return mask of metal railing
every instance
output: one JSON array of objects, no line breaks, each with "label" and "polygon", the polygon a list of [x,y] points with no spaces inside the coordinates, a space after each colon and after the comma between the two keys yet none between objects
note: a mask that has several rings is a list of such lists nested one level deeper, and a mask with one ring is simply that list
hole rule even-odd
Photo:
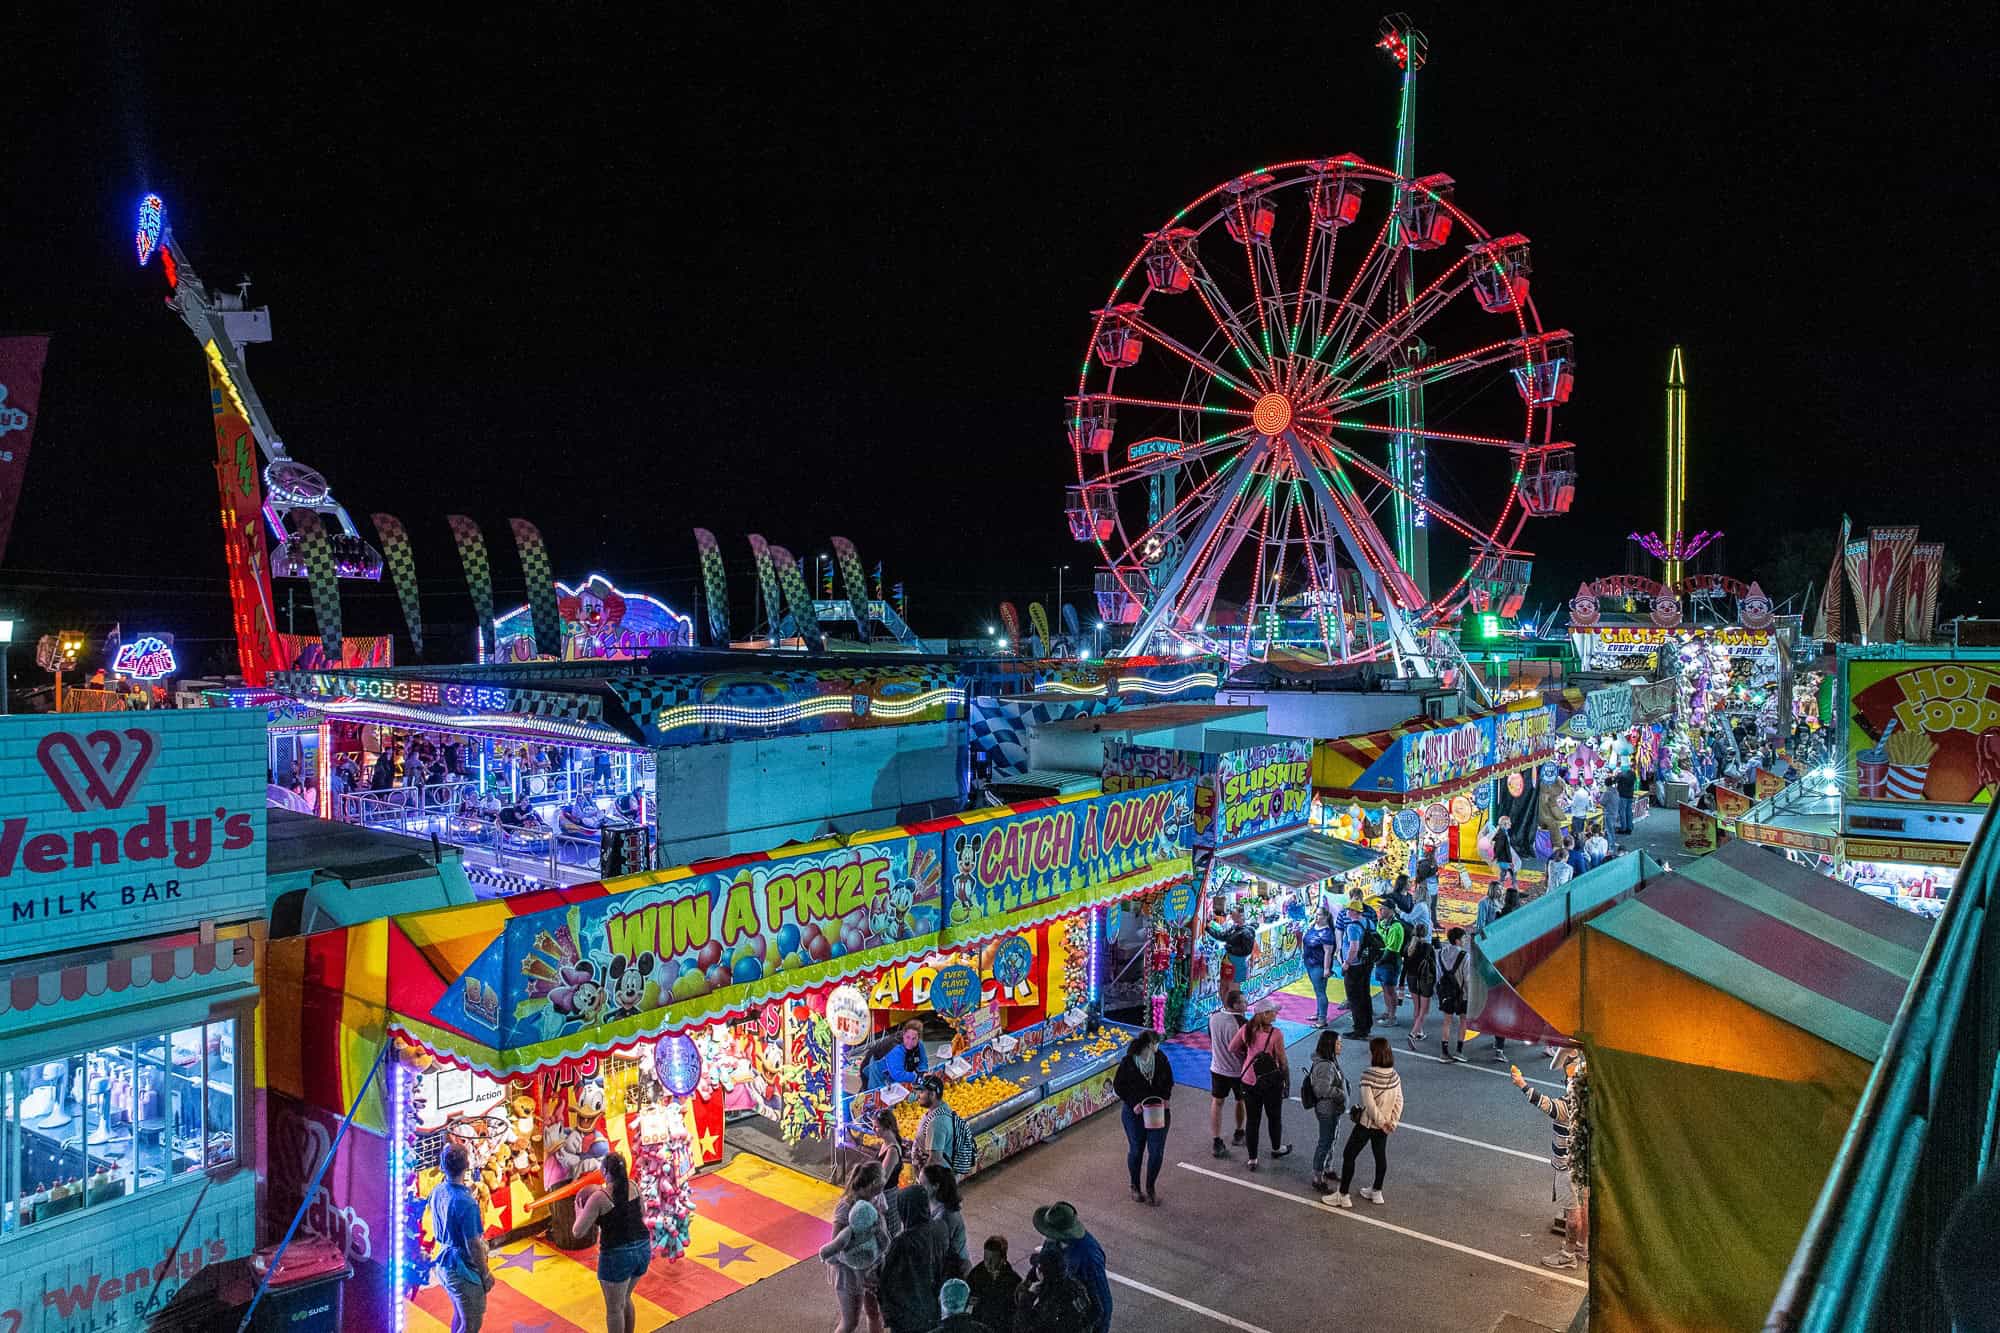
[{"label": "metal railing", "polygon": [[1995,1131],[1996,1055],[2000,1055],[2000,925],[1992,909],[2000,862],[1994,816],[1989,812],[1944,910],[1937,921],[1764,1326],[1768,1333],[1828,1333],[1835,1330],[1950,1330],[1934,1264],[1950,1214],[1992,1157]]},{"label": "metal railing", "polygon": [[462,797],[478,783],[468,780],[454,783],[343,793],[336,798],[334,815],[342,821],[418,836],[436,835],[442,842],[461,848],[467,868],[483,865],[552,882],[583,882],[599,877],[601,860],[601,839],[597,834],[564,833],[559,816],[555,823],[525,827],[462,808]]}]

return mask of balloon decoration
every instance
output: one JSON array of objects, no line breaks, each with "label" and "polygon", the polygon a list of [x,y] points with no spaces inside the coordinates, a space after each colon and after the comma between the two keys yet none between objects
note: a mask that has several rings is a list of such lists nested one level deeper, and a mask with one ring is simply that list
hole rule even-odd
[{"label": "balloon decoration", "polygon": [[654,1051],[655,1072],[661,1083],[673,1097],[686,1097],[694,1091],[700,1080],[702,1064],[700,1053],[693,1040],[686,1033],[677,1033],[657,1041]]}]

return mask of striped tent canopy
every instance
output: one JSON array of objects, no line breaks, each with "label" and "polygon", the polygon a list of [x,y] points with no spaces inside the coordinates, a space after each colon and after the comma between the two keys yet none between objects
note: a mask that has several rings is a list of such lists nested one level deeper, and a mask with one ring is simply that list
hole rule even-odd
[{"label": "striped tent canopy", "polygon": [[[1394,784],[1384,785],[1381,761],[1397,752],[1399,744],[1407,738],[1442,729],[1460,728],[1488,714],[1437,719],[1419,716],[1392,728],[1350,736],[1319,740],[1314,747],[1312,782],[1314,790],[1371,805],[1435,800],[1435,792],[1412,792],[1401,790],[1400,774]],[[1498,774],[1522,768],[1531,760],[1516,759],[1491,765],[1447,783],[1448,788],[1462,788]],[[1517,699],[1496,714],[1523,712],[1544,706],[1538,698]]]},{"label": "striped tent canopy", "polygon": [[1570,1028],[1588,1056],[1594,1218],[1590,1323],[1594,1330],[1760,1327],[1918,963],[1931,923],[1753,845],[1738,842],[1645,882],[1590,920],[1521,983],[1521,992],[1543,1015]]}]

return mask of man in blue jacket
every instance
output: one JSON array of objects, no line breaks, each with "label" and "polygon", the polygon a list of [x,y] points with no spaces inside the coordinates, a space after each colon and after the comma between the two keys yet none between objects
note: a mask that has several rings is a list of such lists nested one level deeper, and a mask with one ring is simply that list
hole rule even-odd
[{"label": "man in blue jacket", "polygon": [[1096,1333],[1109,1333],[1112,1316],[1112,1296],[1106,1269],[1105,1255],[1100,1244],[1083,1226],[1073,1205],[1066,1201],[1035,1209],[1033,1220],[1034,1228],[1063,1254],[1068,1274],[1079,1282],[1089,1291],[1097,1305]]}]

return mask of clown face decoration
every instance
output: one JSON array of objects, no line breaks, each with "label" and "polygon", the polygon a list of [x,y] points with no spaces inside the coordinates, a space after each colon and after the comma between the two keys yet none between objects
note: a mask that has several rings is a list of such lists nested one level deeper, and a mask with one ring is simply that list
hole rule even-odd
[{"label": "clown face decoration", "polygon": [[1738,601],[1738,615],[1743,628],[1757,630],[1770,628],[1774,620],[1774,608],[1771,599],[1763,592],[1758,584],[1752,581],[1745,595]]},{"label": "clown face decoration", "polygon": [[1570,603],[1570,625],[1575,628],[1592,628],[1599,623],[1599,602],[1594,588],[1588,583],[1581,583],[1575,598]]}]

